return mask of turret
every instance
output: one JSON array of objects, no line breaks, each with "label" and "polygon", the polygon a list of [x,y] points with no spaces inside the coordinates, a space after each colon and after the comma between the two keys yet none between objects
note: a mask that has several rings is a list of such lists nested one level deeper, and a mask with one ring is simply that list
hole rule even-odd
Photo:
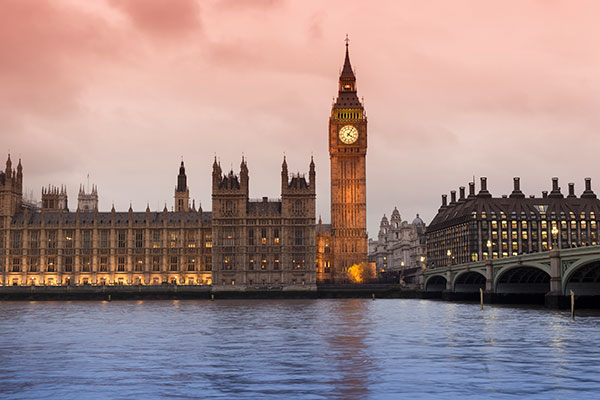
[{"label": "turret", "polygon": [[222,172],[220,164],[217,161],[216,155],[213,163],[212,182],[213,180],[213,193],[219,187],[221,180],[222,176]]},{"label": "turret", "polygon": [[98,196],[97,187],[93,184],[89,193],[86,191],[85,186],[81,183],[78,195],[78,204],[77,209],[83,212],[91,212],[98,209]]},{"label": "turret", "polygon": [[309,165],[309,184],[314,194],[315,192],[316,194],[316,176],[315,165],[312,155],[311,157],[311,161]]},{"label": "turret", "polygon": [[9,152],[8,157],[6,162],[6,166],[5,173],[7,177],[12,178],[12,162],[10,157],[10,153]]},{"label": "turret", "polygon": [[177,184],[175,188],[174,198],[175,202],[175,212],[187,212],[189,209],[189,189],[187,185],[187,177],[185,171],[184,161],[182,160],[180,165],[179,172],[177,179]]},{"label": "turret", "polygon": [[[12,163],[9,153],[6,163],[6,167],[5,171],[0,171],[0,216],[6,217],[14,215],[17,210],[21,209],[22,199],[22,179],[23,179],[21,162],[20,161],[16,172],[12,168]],[[0,221],[0,227],[3,227],[2,221]]]},{"label": "turret", "polygon": [[288,167],[285,155],[284,155],[282,164],[281,177],[282,192],[287,188],[289,179],[288,171]]},{"label": "turret", "polygon": [[247,164],[243,155],[242,158],[240,166],[240,183],[242,187],[243,188],[244,188],[246,192],[248,192],[249,184],[249,172]]},{"label": "turret", "polygon": [[67,211],[68,198],[67,197],[66,189],[62,184],[60,188],[50,185],[46,188],[42,187],[42,209],[46,211]]},{"label": "turret", "polygon": [[23,169],[22,167],[21,160],[19,157],[19,161],[17,166],[16,183],[16,189],[22,194],[23,173]]},{"label": "turret", "polygon": [[177,181],[176,191],[181,192],[185,192],[187,189],[187,177],[185,171],[184,161],[182,159],[180,166]]}]

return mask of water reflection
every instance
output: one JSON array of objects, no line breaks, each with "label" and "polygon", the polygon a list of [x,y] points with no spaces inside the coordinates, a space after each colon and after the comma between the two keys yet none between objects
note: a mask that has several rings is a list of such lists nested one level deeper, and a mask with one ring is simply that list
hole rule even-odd
[{"label": "water reflection", "polygon": [[250,398],[362,399],[367,398],[538,398],[593,397],[600,389],[597,367],[600,363],[600,351],[595,345],[600,339],[600,318],[594,314],[571,321],[568,314],[536,309],[486,306],[482,312],[477,304],[458,304],[417,300],[348,300],[229,301],[35,302],[0,303],[0,397],[32,399],[43,398]]},{"label": "water reflection", "polygon": [[[329,377],[330,388],[329,396],[337,395],[346,399],[365,398],[369,395],[370,379],[375,379],[377,375],[377,364],[371,361],[368,340],[372,326],[368,304],[365,300],[352,299],[344,302],[334,301],[329,301],[329,307],[325,309],[325,321],[329,321],[326,326],[326,330],[320,334],[326,339],[323,348],[325,359],[325,365],[334,365],[336,373]],[[327,377],[328,372],[324,371]]]}]

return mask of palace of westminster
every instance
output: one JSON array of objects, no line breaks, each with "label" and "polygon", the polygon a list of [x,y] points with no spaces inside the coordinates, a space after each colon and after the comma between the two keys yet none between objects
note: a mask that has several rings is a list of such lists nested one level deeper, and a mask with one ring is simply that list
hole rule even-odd
[{"label": "palace of westminster", "polygon": [[316,223],[316,174],[314,161],[310,160],[308,176],[289,173],[285,157],[281,169],[281,197],[277,199],[249,199],[249,168],[243,157],[238,173],[223,170],[215,158],[212,173],[212,211],[205,211],[190,203],[186,172],[182,160],[175,189],[174,210],[151,211],[148,206],[144,212],[132,211],[98,211],[98,192],[95,186],[90,190],[80,187],[76,211],[69,211],[66,189],[52,186],[42,189],[41,206],[23,201],[23,167],[20,160],[14,170],[9,154],[5,169],[0,175],[0,285],[152,285],[163,284],[210,285],[226,290],[238,290],[253,287],[314,290],[317,283],[345,283],[348,268],[356,264],[367,263],[368,241],[366,226],[366,174],[367,118],[356,91],[356,79],[351,66],[347,41],[345,60],[339,79],[338,97],[331,109],[328,137],[331,166],[331,224]]},{"label": "palace of westminster", "polygon": [[212,173],[212,211],[205,211],[190,203],[185,167],[182,160],[175,189],[173,210],[134,212],[130,207],[128,211],[99,212],[97,188],[80,188],[76,211],[70,211],[65,187],[43,187],[40,205],[23,200],[23,167],[20,159],[14,170],[9,154],[4,171],[0,171],[0,285],[210,285],[220,290],[242,290],[253,288],[292,290],[315,290],[317,283],[347,283],[349,267],[363,264],[379,272],[397,272],[401,278],[405,268],[424,269],[562,248],[596,245],[600,243],[600,201],[592,190],[590,178],[586,178],[584,192],[577,198],[574,185],[570,182],[567,196],[562,195],[557,178],[553,178],[551,192],[542,192],[542,197],[526,196],[520,191],[520,178],[514,178],[514,191],[508,196],[494,198],[487,189],[487,178],[481,178],[481,190],[476,194],[474,182],[470,182],[468,196],[464,187],[451,192],[450,203],[443,194],[442,205],[428,227],[418,216],[412,222],[402,221],[396,208],[390,218],[382,218],[377,240],[368,241],[366,226],[366,176],[367,120],[363,105],[357,96],[355,75],[351,66],[346,42],[345,61],[339,77],[338,96],[332,106],[329,119],[328,144],[330,157],[331,223],[316,222],[316,173],[314,161],[310,160],[308,175],[289,173],[285,156],[281,168],[281,198],[250,199],[249,194],[249,168],[243,157],[238,172],[223,170],[215,158]]}]

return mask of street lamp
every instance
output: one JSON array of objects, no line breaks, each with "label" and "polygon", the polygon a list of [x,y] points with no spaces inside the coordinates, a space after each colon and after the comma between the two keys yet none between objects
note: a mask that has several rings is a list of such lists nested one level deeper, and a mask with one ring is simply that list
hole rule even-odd
[{"label": "street lamp", "polygon": [[491,240],[488,239],[487,242],[488,255],[487,257],[488,261],[491,257],[492,253],[492,244]]},{"label": "street lamp", "polygon": [[551,231],[553,240],[553,244],[552,248],[556,245],[558,232],[558,229],[556,225],[553,225]]},{"label": "street lamp", "polygon": [[403,280],[404,272],[404,268],[405,264],[404,261],[401,261],[400,266],[401,266],[401,270],[399,274],[399,284],[402,284]]}]

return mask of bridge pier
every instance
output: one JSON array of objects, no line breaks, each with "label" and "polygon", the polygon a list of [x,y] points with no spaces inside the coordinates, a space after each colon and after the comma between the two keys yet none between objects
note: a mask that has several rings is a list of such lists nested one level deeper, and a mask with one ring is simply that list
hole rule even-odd
[{"label": "bridge pier", "polygon": [[564,295],[562,287],[561,262],[560,251],[554,249],[549,252],[551,277],[550,282],[550,291],[545,295],[544,302],[546,308],[557,309],[562,309],[567,308],[568,299]]},{"label": "bridge pier", "polygon": [[451,272],[449,268],[446,272],[446,291],[451,292],[452,292],[453,289],[452,286]]},{"label": "bridge pier", "polygon": [[488,293],[493,293],[493,266],[492,261],[488,259],[485,264],[486,272],[486,286],[485,291]]},{"label": "bridge pier", "polygon": [[562,290],[562,286],[561,271],[560,269],[561,265],[561,261],[560,254],[559,250],[551,250],[549,254],[550,260],[551,277],[550,284],[550,293],[554,294],[563,295]]}]

